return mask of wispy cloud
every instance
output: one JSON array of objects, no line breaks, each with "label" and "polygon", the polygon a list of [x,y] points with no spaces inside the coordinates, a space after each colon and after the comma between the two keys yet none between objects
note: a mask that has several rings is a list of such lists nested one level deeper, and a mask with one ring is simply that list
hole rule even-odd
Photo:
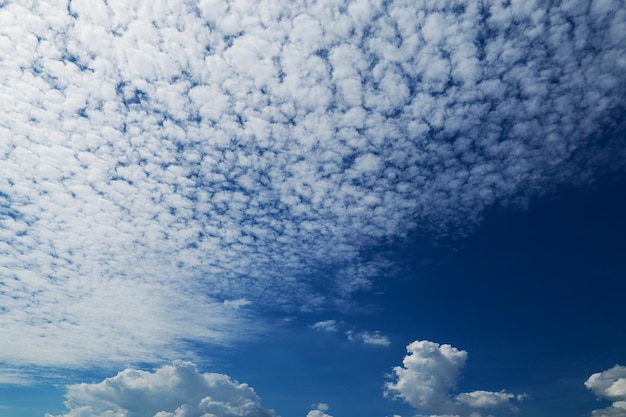
[{"label": "wispy cloud", "polygon": [[447,344],[440,344],[425,340],[413,342],[407,346],[408,355],[403,359],[403,366],[398,366],[393,369],[392,381],[387,383],[385,387],[385,395],[401,399],[422,412],[435,413],[442,417],[449,415],[456,415],[460,417],[480,417],[483,410],[498,410],[502,412],[513,412],[518,411],[512,401],[525,399],[525,394],[515,395],[504,391],[496,392],[481,390],[453,395],[462,370],[467,359],[467,352],[453,347]]},{"label": "wispy cloud", "polygon": [[247,300],[264,307],[311,310],[365,288],[388,265],[382,260],[367,264],[359,255],[372,245],[397,239],[416,229],[462,234],[479,221],[483,210],[498,201],[512,201],[558,183],[587,182],[606,167],[622,168],[626,159],[618,138],[599,136],[624,124],[626,50],[624,2],[594,2],[588,10],[566,0],[554,6],[532,1],[487,4],[456,1],[280,3],[274,0],[224,2],[221,8],[209,2],[124,1],[120,2],[51,0],[27,6],[9,1],[0,9],[0,52],[1,56],[0,178],[0,362],[16,364],[77,366],[172,359],[189,350],[184,340],[223,343],[249,333],[243,312],[224,300]]},{"label": "wispy cloud", "polygon": [[27,373],[23,372],[25,371],[9,368],[0,368],[0,385],[30,385],[37,379]]},{"label": "wispy cloud", "polygon": [[[383,346],[389,346],[391,343],[388,337],[384,335],[379,331],[362,331],[348,330],[344,334],[350,342],[359,342],[365,344]],[[331,333],[335,333],[339,331],[339,328],[343,326],[343,323],[333,320],[327,320],[323,321],[319,321],[309,327],[313,329],[324,332]]]},{"label": "wispy cloud", "polygon": [[333,333],[338,331],[337,324],[336,320],[327,320],[323,321],[320,321],[310,326],[314,329],[322,331],[329,332]]},{"label": "wispy cloud", "polygon": [[382,335],[379,331],[370,332],[368,331],[357,332],[351,331],[347,331],[346,335],[348,339],[353,342],[357,341],[365,344],[381,346],[390,346],[391,343],[387,336]]}]

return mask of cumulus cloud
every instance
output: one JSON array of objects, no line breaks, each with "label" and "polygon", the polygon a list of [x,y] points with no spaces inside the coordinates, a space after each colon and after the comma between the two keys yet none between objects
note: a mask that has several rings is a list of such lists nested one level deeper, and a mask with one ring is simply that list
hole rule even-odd
[{"label": "cumulus cloud", "polygon": [[333,417],[330,415],[325,413],[329,410],[330,407],[326,404],[324,403],[320,403],[316,405],[314,410],[309,411],[309,412],[306,417]]},{"label": "cumulus cloud", "polygon": [[[271,410],[262,409],[260,399],[252,388],[245,384],[241,384],[222,374],[210,373],[200,373],[194,363],[177,361],[170,365],[164,366],[152,372],[130,369],[125,369],[112,378],[108,378],[101,382],[89,384],[85,383],[68,386],[65,405],[70,412],[56,417],[237,417],[272,417],[276,414]],[[51,415],[46,413],[46,417],[55,417]]]},{"label": "cumulus cloud", "polygon": [[591,413],[593,417],[626,417],[626,367],[618,365],[608,370],[591,375],[585,383],[585,386],[600,398],[609,400],[613,402],[611,406],[603,409],[595,410]]},{"label": "cumulus cloud", "polygon": [[385,395],[401,399],[422,412],[435,413],[440,417],[445,415],[463,417],[481,417],[481,410],[489,410],[490,415],[495,410],[506,413],[518,411],[511,400],[522,400],[525,395],[515,395],[505,391],[495,392],[481,390],[454,395],[461,370],[464,366],[467,359],[467,352],[453,347],[447,344],[440,344],[425,340],[413,342],[407,346],[408,355],[403,359],[403,366],[394,367],[392,376],[393,380],[386,383],[385,388]]},{"label": "cumulus cloud", "polygon": [[4,105],[0,117],[0,274],[0,336],[3,340],[2,363],[49,366],[155,361],[177,358],[188,340],[222,343],[247,333],[245,314],[224,300],[244,300],[278,309],[315,309],[369,288],[384,261],[366,262],[360,255],[373,244],[401,238],[416,229],[462,234],[479,222],[483,210],[499,201],[512,201],[560,183],[583,183],[610,168],[624,169],[623,136],[612,135],[625,125],[626,8],[623,0],[583,5],[574,0],[551,2],[377,1],[280,2],[276,0],[210,2],[46,0],[38,2],[4,1],[0,10],[1,97]]}]

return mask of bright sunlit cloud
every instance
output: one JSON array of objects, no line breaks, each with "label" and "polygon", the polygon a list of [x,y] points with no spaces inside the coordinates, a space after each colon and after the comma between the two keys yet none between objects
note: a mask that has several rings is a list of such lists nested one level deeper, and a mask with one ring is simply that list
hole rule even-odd
[{"label": "bright sunlit cloud", "polygon": [[[499,409],[504,412],[517,410],[512,401],[524,399],[524,395],[515,395],[505,391],[495,392],[481,390],[454,395],[461,372],[467,359],[467,352],[453,347],[447,344],[441,344],[425,340],[413,342],[407,346],[408,355],[403,359],[403,366],[397,366],[393,368],[392,381],[385,383],[385,395],[403,400],[420,411],[426,413],[435,413],[440,417],[456,415],[460,417],[478,417],[482,415],[481,410]],[[486,411],[490,414],[494,411]]]},{"label": "bright sunlit cloud", "polygon": [[592,417],[626,417],[626,366],[615,365],[614,367],[603,372],[595,373],[589,377],[585,383],[585,386],[600,398],[609,400],[613,402],[611,406],[603,409],[593,410]]},{"label": "bright sunlit cloud", "polygon": [[[208,417],[214,416],[227,417],[274,417],[275,412],[261,408],[261,401],[252,388],[245,384],[241,384],[222,374],[210,373],[200,373],[195,365],[189,362],[176,361],[171,365],[166,365],[152,372],[130,369],[123,370],[115,376],[98,383],[84,383],[68,386],[65,405],[71,411],[58,417]],[[47,413],[46,417],[55,417]]]}]

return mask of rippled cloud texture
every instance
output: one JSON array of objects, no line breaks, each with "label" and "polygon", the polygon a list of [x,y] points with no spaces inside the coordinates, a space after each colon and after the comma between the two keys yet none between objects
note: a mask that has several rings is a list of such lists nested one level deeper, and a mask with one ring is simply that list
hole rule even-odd
[{"label": "rippled cloud texture", "polygon": [[418,230],[462,234],[479,221],[483,210],[498,201],[510,202],[557,184],[588,182],[604,167],[623,168],[624,154],[618,143],[599,133],[622,127],[626,79],[626,11],[623,1],[518,1],[504,2],[420,1],[178,1],[54,0],[37,2],[25,0],[0,2],[0,137],[0,266],[3,279],[0,289],[0,361],[14,365],[75,366],[173,359],[188,348],[185,341],[225,343],[250,333],[248,310],[256,306],[313,310],[364,289],[389,266],[384,259],[363,261],[362,250]]}]

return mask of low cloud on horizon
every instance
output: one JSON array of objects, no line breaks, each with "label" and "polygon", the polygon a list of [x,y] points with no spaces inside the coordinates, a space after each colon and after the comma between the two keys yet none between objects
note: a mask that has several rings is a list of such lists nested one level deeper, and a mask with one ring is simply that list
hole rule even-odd
[{"label": "low cloud on horizon", "polygon": [[207,417],[215,416],[224,417],[275,417],[274,411],[262,408],[260,399],[252,388],[245,384],[241,384],[222,374],[210,373],[200,373],[192,362],[176,361],[171,365],[166,365],[152,372],[148,372],[134,369],[125,369],[115,376],[98,383],[89,384],[85,383],[70,385],[67,389],[65,406],[69,409],[69,413],[56,416],[46,413],[46,417]]},{"label": "low cloud on horizon", "polygon": [[[151,371],[128,368],[101,382],[70,384],[67,388],[65,405],[69,412],[59,415],[46,414],[46,417],[273,417],[279,415],[274,410],[263,408],[261,400],[252,387],[234,380],[227,375],[215,373],[201,373],[195,364],[179,360]],[[454,347],[425,340],[417,340],[407,346],[408,355],[403,359],[403,365],[393,368],[392,380],[385,383],[384,394],[389,397],[401,399],[420,412],[439,417],[450,416],[462,417],[499,416],[516,415],[519,411],[515,403],[525,399],[526,394],[512,394],[503,390],[498,392],[479,390],[461,393],[455,393],[460,374],[467,358],[467,353]],[[614,399],[624,398],[624,392],[618,387],[624,380],[623,367],[616,367],[611,370],[591,376],[585,385],[599,396]],[[330,417],[328,404],[319,403],[308,413],[306,417]],[[594,412],[593,417],[618,416],[622,414],[607,414],[606,409]],[[617,402],[612,408],[618,409],[621,403]]]}]

